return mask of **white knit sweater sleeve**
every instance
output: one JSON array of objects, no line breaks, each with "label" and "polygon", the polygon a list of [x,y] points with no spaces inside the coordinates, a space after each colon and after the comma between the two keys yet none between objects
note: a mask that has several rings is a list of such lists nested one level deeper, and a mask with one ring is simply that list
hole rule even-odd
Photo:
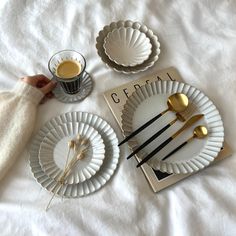
[{"label": "white knit sweater sleeve", "polygon": [[29,139],[33,130],[36,116],[37,106],[44,95],[41,91],[36,88],[29,85],[21,81],[18,81],[14,89],[9,91],[0,92],[0,180],[3,178],[9,169],[14,163],[23,150]]}]

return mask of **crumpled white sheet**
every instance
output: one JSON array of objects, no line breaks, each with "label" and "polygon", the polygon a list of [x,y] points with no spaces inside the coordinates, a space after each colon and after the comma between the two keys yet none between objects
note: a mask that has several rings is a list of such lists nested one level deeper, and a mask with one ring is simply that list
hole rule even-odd
[{"label": "crumpled white sheet", "polygon": [[[40,106],[34,133],[50,118],[68,111],[89,111],[104,117],[114,128],[121,139],[121,133],[102,95],[104,91],[160,69],[172,66],[178,68],[185,81],[203,90],[215,103],[219,109],[224,120],[226,138],[235,151],[236,127],[236,13],[236,1],[224,1],[184,1],[126,0],[108,1],[104,0],[92,1],[65,1],[47,0],[27,1],[1,0],[0,5],[0,89],[11,89],[20,76],[41,73],[50,76],[47,66],[47,62],[51,55],[61,49],[74,49],[83,53],[87,60],[87,71],[92,74],[95,82],[94,92],[85,100],[77,104],[63,104],[54,99]],[[101,190],[84,198],[68,200],[55,199],[50,210],[46,213],[44,209],[51,195],[37,184],[30,171],[27,150],[22,154],[6,177],[0,184],[0,217],[1,235],[178,235],[236,235],[236,164],[235,155],[157,194],[153,193],[141,171],[135,168],[135,160],[126,161],[124,157],[129,153],[127,146],[121,149],[121,160],[118,168],[113,177]],[[95,39],[100,29],[105,25],[121,19],[129,19],[142,22],[152,29],[159,37],[161,45],[160,59],[151,70],[135,75],[125,75],[114,72],[103,64],[96,52]]]}]

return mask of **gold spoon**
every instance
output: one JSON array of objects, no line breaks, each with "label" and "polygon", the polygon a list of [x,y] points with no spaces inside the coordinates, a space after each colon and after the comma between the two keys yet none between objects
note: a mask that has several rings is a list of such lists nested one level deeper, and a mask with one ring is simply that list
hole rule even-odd
[{"label": "gold spoon", "polygon": [[155,117],[151,119],[143,125],[133,132],[128,136],[120,143],[117,145],[119,146],[126,142],[144,129],[150,125],[159,118],[167,112],[169,111],[173,111],[177,113],[182,112],[188,107],[189,102],[188,98],[185,94],[181,93],[175,93],[168,97],[167,104],[168,108],[157,115]]},{"label": "gold spoon", "polygon": [[206,127],[204,126],[198,126],[194,129],[193,134],[187,141],[186,141],[180,145],[171,152],[168,154],[163,158],[162,157],[162,161],[166,159],[179,150],[184,146],[195,138],[201,139],[205,138],[208,134],[208,131]]}]

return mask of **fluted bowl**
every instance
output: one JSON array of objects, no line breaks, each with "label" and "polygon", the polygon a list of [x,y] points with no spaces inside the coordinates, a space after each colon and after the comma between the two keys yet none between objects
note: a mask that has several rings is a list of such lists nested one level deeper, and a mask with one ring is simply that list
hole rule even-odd
[{"label": "fluted bowl", "polygon": [[104,40],[104,45],[103,43],[104,50],[109,59],[115,62],[116,64],[124,66],[134,66],[142,64],[146,60],[148,59],[152,51],[152,45],[149,38],[143,33],[136,29],[129,27],[127,28],[123,27],[115,29],[107,35],[107,36]]}]

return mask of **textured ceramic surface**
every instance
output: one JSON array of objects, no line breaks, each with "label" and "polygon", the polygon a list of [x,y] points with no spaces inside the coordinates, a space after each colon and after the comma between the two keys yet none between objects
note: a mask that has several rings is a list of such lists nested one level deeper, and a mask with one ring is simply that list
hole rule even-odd
[{"label": "textured ceramic surface", "polygon": [[[160,52],[160,44],[157,36],[153,34],[152,30],[148,29],[147,26],[144,25],[138,22],[134,22],[129,20],[125,21],[112,22],[110,25],[105,26],[99,33],[98,37],[96,39],[96,46],[98,55],[100,56],[102,60],[105,64],[113,69],[118,72],[125,73],[125,74],[136,73],[147,70],[148,68],[152,67],[157,60],[158,60]],[[151,54],[147,60],[143,63],[139,65],[131,67],[127,67],[119,65],[109,59],[109,58],[106,54],[103,47],[104,41],[108,34],[114,30],[115,29],[121,28],[122,27],[126,27],[124,28],[130,27],[134,29],[136,29],[145,34],[150,40],[152,47],[151,51],[152,50]]]},{"label": "textured ceramic surface", "polygon": [[[177,174],[181,173],[185,174],[197,171],[209,165],[219,153],[223,144],[224,138],[224,131],[222,119],[217,109],[211,100],[203,93],[199,90],[187,84],[170,81],[156,81],[154,82],[143,86],[132,94],[127,101],[124,107],[122,118],[122,126],[125,136],[129,135],[134,130],[138,128],[148,120],[167,108],[166,100],[172,94],[177,92],[186,94],[190,101],[196,108],[192,115],[197,114],[204,114],[204,118],[199,121],[195,125],[184,132],[171,142],[151,159],[147,163],[155,169],[158,169],[164,172],[173,173]],[[129,144],[134,151],[139,146],[153,134],[159,130],[175,118],[175,114],[172,112],[168,112],[158,120],[135,137],[130,140]],[[204,125],[208,128],[209,134],[205,139],[195,139],[173,155],[164,161],[160,160],[168,153],[192,136],[194,127],[199,125]],[[149,153],[178,130],[183,124],[182,122],[178,121],[168,129],[159,137],[143,149],[139,154],[141,159]]]},{"label": "textured ceramic surface", "polygon": [[[118,139],[114,131],[110,125],[104,120],[100,117],[96,115],[90,113],[84,112],[69,112],[56,117],[52,119],[43,126],[39,131],[32,141],[30,148],[30,164],[31,170],[37,182],[43,187],[52,193],[56,192],[58,195],[70,198],[71,197],[81,197],[92,193],[100,189],[110,179],[118,165],[119,157]],[[101,167],[97,173],[89,179],[81,183],[75,184],[67,184],[65,185],[57,191],[57,181],[56,181],[45,173],[42,168],[40,164],[38,155],[40,146],[46,134],[51,130],[58,126],[69,122],[73,123],[78,122],[82,122],[91,126],[100,134],[104,142],[105,146],[105,158],[103,163]]]},{"label": "textured ceramic surface", "polygon": [[108,34],[104,41],[104,48],[105,52],[109,59],[113,61],[117,64],[124,66],[135,66],[141,64],[146,60],[147,60],[151,53],[152,46],[148,37],[143,33],[136,29],[130,27],[126,28],[122,26],[121,28],[115,29]]},{"label": "textured ceramic surface", "polygon": [[93,86],[93,82],[92,78],[89,73],[88,74],[85,70],[83,77],[81,79],[81,88],[79,92],[75,94],[71,95],[72,94],[66,94],[58,83],[56,87],[53,91],[54,94],[56,98],[60,101],[64,103],[71,103],[78,102],[83,100],[92,92]]},{"label": "textured ceramic surface", "polygon": [[[96,130],[90,126],[84,123],[80,122],[81,123],[76,122],[72,123],[66,123],[56,127],[48,132],[44,138],[40,146],[39,155],[39,160],[42,167],[46,174],[58,181],[63,172],[65,165],[66,160],[68,153],[68,143],[71,139],[76,140],[77,135],[79,134],[81,138],[88,139],[90,145],[88,149],[85,154],[85,157],[81,160],[79,160],[75,167],[72,168],[71,174],[67,177],[66,182],[70,184],[82,182],[92,177],[100,168],[103,162],[105,155],[105,147],[102,139],[100,134]],[[70,152],[70,157],[68,161],[70,161],[74,154],[73,148]]]}]

